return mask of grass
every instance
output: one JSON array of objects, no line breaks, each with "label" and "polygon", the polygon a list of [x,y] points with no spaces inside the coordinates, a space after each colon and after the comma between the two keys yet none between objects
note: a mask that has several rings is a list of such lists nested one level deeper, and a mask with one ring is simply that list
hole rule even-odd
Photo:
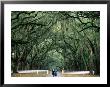
[{"label": "grass", "polygon": [[12,74],[12,77],[46,77],[47,76],[47,72],[42,72],[34,73],[36,72],[32,73],[16,73]]},{"label": "grass", "polygon": [[63,77],[99,77],[99,76],[87,74],[63,74]]},{"label": "grass", "polygon": [[[15,73],[10,76],[15,77],[48,77],[49,74],[51,74],[51,71],[49,71],[48,75],[47,72],[40,72],[36,73],[38,72],[28,73]],[[68,73],[64,73],[63,72],[62,77],[100,77],[98,75],[94,75],[86,74],[76,74]]]}]

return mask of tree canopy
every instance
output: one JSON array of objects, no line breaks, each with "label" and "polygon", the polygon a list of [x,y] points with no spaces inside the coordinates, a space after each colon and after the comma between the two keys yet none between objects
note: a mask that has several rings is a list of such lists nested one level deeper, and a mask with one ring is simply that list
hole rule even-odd
[{"label": "tree canopy", "polygon": [[97,73],[95,74],[100,74],[100,12],[98,11],[12,11],[11,14],[11,54],[12,52],[11,61],[12,71],[17,73],[17,70],[38,69],[49,69],[56,68],[60,70],[64,68],[66,70],[93,70]]}]

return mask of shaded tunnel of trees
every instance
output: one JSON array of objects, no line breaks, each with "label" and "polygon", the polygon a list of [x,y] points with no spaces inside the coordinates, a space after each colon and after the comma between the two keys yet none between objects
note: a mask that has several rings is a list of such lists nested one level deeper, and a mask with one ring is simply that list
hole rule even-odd
[{"label": "shaded tunnel of trees", "polygon": [[97,73],[96,74],[100,75],[100,12],[98,11],[12,11],[11,14],[11,69],[13,72],[17,72],[19,70],[27,70],[44,69],[48,69],[57,68],[58,70],[62,70],[62,69],[71,71],[72,70],[80,71],[81,70],[93,70]]}]

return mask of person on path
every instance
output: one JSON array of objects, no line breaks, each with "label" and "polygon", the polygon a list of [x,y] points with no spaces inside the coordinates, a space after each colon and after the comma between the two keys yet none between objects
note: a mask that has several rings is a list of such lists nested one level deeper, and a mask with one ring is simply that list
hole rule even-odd
[{"label": "person on path", "polygon": [[55,70],[54,73],[55,76],[57,76],[57,70]]},{"label": "person on path", "polygon": [[55,71],[56,70],[52,69],[52,74],[54,78],[55,75]]}]

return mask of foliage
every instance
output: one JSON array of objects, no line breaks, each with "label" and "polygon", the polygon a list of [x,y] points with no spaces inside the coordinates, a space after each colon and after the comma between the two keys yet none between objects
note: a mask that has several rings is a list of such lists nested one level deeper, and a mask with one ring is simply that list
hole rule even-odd
[{"label": "foliage", "polygon": [[67,70],[95,70],[96,74],[100,74],[100,12],[98,11],[12,11],[11,14],[11,49],[12,55],[11,57],[12,61],[11,63],[13,72],[17,72],[17,70],[38,69],[49,69],[56,68],[60,70],[64,69]]}]

